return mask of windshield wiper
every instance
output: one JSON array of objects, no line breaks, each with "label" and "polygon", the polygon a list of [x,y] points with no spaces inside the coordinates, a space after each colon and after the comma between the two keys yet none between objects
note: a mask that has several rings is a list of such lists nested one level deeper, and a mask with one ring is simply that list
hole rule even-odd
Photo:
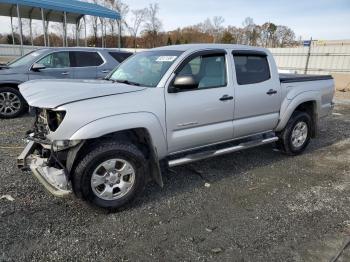
[{"label": "windshield wiper", "polygon": [[134,82],[127,80],[115,80],[115,82],[120,83],[126,84],[129,85],[140,86],[140,83]]}]

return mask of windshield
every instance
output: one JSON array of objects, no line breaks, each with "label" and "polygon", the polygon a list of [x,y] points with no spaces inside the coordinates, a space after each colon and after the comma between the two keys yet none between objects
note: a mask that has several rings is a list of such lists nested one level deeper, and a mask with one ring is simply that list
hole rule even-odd
[{"label": "windshield", "polygon": [[29,53],[9,63],[7,66],[12,67],[16,67],[28,64],[29,63],[35,58],[39,56],[42,52],[40,51],[33,51]]},{"label": "windshield", "polygon": [[182,53],[181,51],[164,51],[150,51],[139,53],[131,57],[119,66],[111,75],[110,79],[115,81],[124,83],[150,87],[156,87],[164,75],[170,67],[175,61]]}]

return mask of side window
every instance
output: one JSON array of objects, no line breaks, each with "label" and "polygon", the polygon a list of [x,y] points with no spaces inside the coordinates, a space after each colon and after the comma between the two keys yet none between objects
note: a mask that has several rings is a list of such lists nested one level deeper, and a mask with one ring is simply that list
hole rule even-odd
[{"label": "side window", "polygon": [[263,82],[271,78],[270,73],[269,64],[266,56],[250,55],[234,55],[234,60],[236,72],[237,81],[239,85],[244,85],[258,83]]},{"label": "side window", "polygon": [[70,67],[70,60],[69,53],[67,52],[55,52],[46,56],[37,62],[38,64],[42,64],[47,68],[63,68]]},{"label": "side window", "polygon": [[122,52],[109,52],[109,53],[114,59],[120,63],[121,63],[125,60],[132,55],[132,53]]},{"label": "side window", "polygon": [[205,88],[209,88],[222,87],[227,85],[226,62],[224,54],[220,54],[216,55],[208,55],[200,56],[196,57],[187,63],[178,74],[180,76],[190,75],[194,77],[195,80],[198,85],[198,89]]},{"label": "side window", "polygon": [[73,51],[69,53],[73,62],[72,65],[74,67],[82,67],[99,66],[103,64],[104,62],[100,55],[96,52],[91,52],[77,51]]},{"label": "side window", "polygon": [[191,70],[194,75],[198,75],[201,67],[202,57],[198,57],[194,59],[189,62],[189,64],[191,68]]}]

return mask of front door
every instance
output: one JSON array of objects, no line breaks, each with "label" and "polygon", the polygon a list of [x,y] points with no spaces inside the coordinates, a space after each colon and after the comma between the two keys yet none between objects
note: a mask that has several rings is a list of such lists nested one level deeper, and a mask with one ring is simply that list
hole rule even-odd
[{"label": "front door", "polygon": [[273,64],[269,57],[264,52],[254,51],[234,51],[233,53],[236,75],[235,99],[234,120],[234,137],[237,138],[273,130],[276,126],[279,118],[279,114],[281,99],[281,87],[278,77],[272,77],[270,67]]},{"label": "front door", "polygon": [[31,70],[29,73],[29,80],[38,79],[48,79],[52,78],[57,79],[63,79],[72,78],[72,73],[71,64],[70,60],[69,53],[65,51],[62,51],[58,52],[54,52],[48,55],[36,62],[37,64],[41,64],[45,66],[47,68],[36,71]]},{"label": "front door", "polygon": [[205,51],[190,56],[180,67],[175,77],[180,76],[189,75],[194,77],[196,84],[192,89],[188,89],[174,93],[166,92],[166,113],[167,131],[168,147],[169,153],[177,152],[232,139],[233,135],[233,112],[234,108],[233,89],[227,73],[227,59],[225,50],[216,50],[215,52]]}]

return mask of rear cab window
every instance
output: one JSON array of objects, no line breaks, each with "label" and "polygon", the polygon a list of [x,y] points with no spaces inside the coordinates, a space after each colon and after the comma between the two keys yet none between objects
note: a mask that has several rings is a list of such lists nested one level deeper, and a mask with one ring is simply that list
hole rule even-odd
[{"label": "rear cab window", "polygon": [[101,56],[98,52],[90,51],[69,51],[70,55],[71,65],[73,67],[94,67],[102,65],[104,61]]},{"label": "rear cab window", "polygon": [[271,76],[269,64],[267,56],[264,52],[238,51],[233,51],[233,57],[235,66],[237,82],[240,85],[245,85],[259,83],[269,80]]}]

